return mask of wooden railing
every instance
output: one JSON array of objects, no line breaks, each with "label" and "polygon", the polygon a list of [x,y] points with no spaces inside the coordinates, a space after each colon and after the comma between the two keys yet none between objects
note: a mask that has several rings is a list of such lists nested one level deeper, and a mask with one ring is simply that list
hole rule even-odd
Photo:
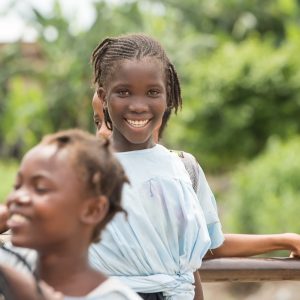
[{"label": "wooden railing", "polygon": [[295,281],[300,280],[300,259],[290,258],[219,258],[215,259],[204,260],[200,270],[201,280],[204,282],[219,282],[223,281],[240,282],[274,281],[291,280]]},{"label": "wooden railing", "polygon": [[[288,258],[217,258],[215,259],[208,259],[203,261],[200,271],[201,279],[204,282],[222,282],[226,281],[235,282],[246,282],[269,281],[277,281],[288,280],[295,281],[300,280],[300,259]],[[4,233],[0,236],[2,240],[8,240],[10,236]]]}]

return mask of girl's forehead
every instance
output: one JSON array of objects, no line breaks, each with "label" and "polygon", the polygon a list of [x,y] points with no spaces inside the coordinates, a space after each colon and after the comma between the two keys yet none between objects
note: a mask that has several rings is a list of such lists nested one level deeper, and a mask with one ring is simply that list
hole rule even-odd
[{"label": "girl's forehead", "polygon": [[146,57],[139,59],[134,59],[130,60],[128,59],[124,59],[116,63],[115,67],[111,75],[111,80],[128,79],[128,80],[133,79],[140,79],[140,76],[147,76],[148,78],[159,79],[165,79],[165,72],[163,62],[156,58],[150,57]]},{"label": "girl's forehead", "polygon": [[64,152],[59,149],[57,144],[53,143],[54,144],[40,144],[31,149],[26,155],[25,157],[28,157],[34,159],[34,157],[36,157],[40,159],[45,158],[43,159],[48,159],[52,157],[56,157],[58,152]]},{"label": "girl's forehead", "polygon": [[30,179],[39,177],[40,178],[46,178],[51,181],[59,185],[62,184],[78,184],[78,170],[75,163],[73,162],[74,158],[72,158],[73,154],[67,149],[58,149],[57,145],[39,145],[28,152],[24,157],[21,163],[18,174],[19,174],[24,178]]},{"label": "girl's forehead", "polygon": [[43,168],[55,170],[61,166],[66,166],[70,160],[67,149],[60,149],[59,151],[57,145],[52,144],[50,145],[39,145],[30,150],[24,157],[21,164],[21,168],[24,167],[27,169]]},{"label": "girl's forehead", "polygon": [[155,57],[145,56],[147,57],[137,58],[127,59],[123,59],[118,62],[118,67],[129,68],[133,67],[131,66],[137,66],[135,67],[141,66],[139,67],[150,66],[160,67],[162,68],[164,64],[163,61]]}]

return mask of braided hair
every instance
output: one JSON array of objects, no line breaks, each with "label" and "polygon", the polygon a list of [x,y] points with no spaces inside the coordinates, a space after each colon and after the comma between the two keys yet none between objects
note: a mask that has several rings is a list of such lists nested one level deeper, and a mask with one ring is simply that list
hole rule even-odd
[{"label": "braided hair", "polygon": [[[174,66],[170,61],[160,43],[148,36],[143,34],[129,34],[117,37],[104,39],[94,50],[92,54],[91,60],[93,67],[94,78],[93,79],[96,88],[101,88],[105,86],[114,72],[115,72],[120,62],[125,59],[130,60],[136,59],[138,60],[147,57],[152,57],[157,59],[162,62],[166,78],[167,100],[167,109],[170,113],[174,108],[175,114],[182,105],[181,91],[180,84],[177,73]],[[105,122],[107,127],[112,131],[112,123],[106,108],[103,109]]]}]

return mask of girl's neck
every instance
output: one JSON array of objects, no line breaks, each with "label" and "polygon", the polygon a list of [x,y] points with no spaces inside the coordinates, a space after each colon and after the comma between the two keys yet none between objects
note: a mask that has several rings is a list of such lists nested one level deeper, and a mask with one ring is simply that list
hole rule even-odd
[{"label": "girl's neck", "polygon": [[69,253],[68,255],[61,255],[52,254],[40,255],[37,264],[37,272],[39,275],[40,279],[44,281],[56,290],[61,292],[66,295],[71,296],[83,296],[87,294],[97,287],[102,282],[107,278],[100,273],[92,269],[88,261],[88,253],[80,254]]},{"label": "girl's neck", "polygon": [[119,136],[119,134],[114,132],[113,133],[111,139],[113,147],[116,152],[125,152],[141,150],[152,148],[156,145],[156,144],[153,139],[154,138],[150,138],[146,141],[142,143],[132,143],[126,139],[122,136]]},{"label": "girl's neck", "polygon": [[75,253],[69,253],[65,254],[61,253],[51,253],[47,252],[49,253],[39,255],[37,265],[37,272],[42,280],[44,280],[47,282],[51,281],[52,283],[56,282],[58,278],[62,277],[67,279],[70,274],[78,273],[79,271],[88,267],[88,261],[87,254]]}]

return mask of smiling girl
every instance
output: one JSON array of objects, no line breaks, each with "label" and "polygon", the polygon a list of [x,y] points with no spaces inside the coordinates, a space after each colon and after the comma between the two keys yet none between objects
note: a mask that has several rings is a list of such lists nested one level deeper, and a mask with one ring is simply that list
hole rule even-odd
[{"label": "smiling girl", "polygon": [[122,187],[127,178],[120,164],[111,153],[108,141],[101,140],[80,130],[68,130],[47,136],[24,156],[17,175],[14,188],[7,200],[8,219],[7,224],[11,231],[11,241],[14,246],[34,249],[37,253],[35,268],[39,278],[58,291],[65,295],[64,299],[103,299],[136,300],[140,298],[128,288],[116,280],[110,279],[92,267],[88,260],[88,248],[92,242],[98,242],[100,233],[117,212],[123,211],[120,204]]},{"label": "smiling girl", "polygon": [[[102,242],[91,247],[91,262],[110,276],[116,276],[135,290],[145,299],[194,299],[194,279],[193,274],[200,266],[203,257],[210,247],[217,247],[223,243],[223,235],[216,210],[211,200],[213,196],[205,179],[203,183],[203,197],[199,200],[193,189],[190,178],[178,156],[153,140],[153,134],[161,125],[164,112],[171,110],[177,111],[181,106],[180,84],[174,67],[158,42],[145,35],[134,34],[106,39],[94,50],[92,58],[94,70],[94,80],[99,98],[103,102],[105,122],[108,128],[112,129],[112,144],[130,180],[130,186],[125,186],[123,197],[123,204],[128,214],[127,220],[121,215],[117,216],[104,232]],[[204,214],[199,202],[206,208]]]}]

